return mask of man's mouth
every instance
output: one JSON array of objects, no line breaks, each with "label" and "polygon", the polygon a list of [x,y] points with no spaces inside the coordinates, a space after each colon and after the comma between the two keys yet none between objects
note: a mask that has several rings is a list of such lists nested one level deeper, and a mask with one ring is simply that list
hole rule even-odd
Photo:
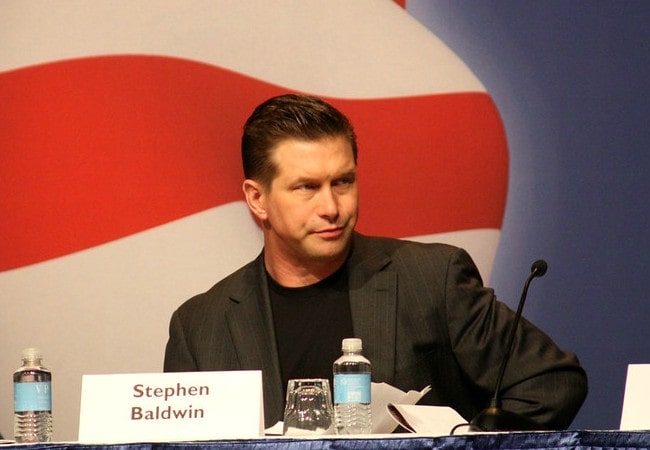
[{"label": "man's mouth", "polygon": [[327,239],[332,239],[340,237],[343,233],[345,227],[337,227],[335,228],[330,228],[322,230],[317,231],[316,234],[321,237]]}]

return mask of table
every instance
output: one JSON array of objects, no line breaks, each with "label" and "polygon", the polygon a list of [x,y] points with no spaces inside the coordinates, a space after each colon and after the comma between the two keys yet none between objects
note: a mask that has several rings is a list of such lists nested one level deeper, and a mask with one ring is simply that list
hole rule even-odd
[{"label": "table", "polygon": [[313,439],[279,438],[190,442],[142,443],[91,445],[74,443],[58,443],[19,445],[13,444],[0,446],[2,450],[20,449],[39,450],[376,450],[405,450],[468,449],[477,450],[500,449],[505,450],[572,449],[650,449],[650,431],[598,431],[576,430],[578,431],[501,433],[493,434],[474,434],[438,437],[430,437],[402,434],[372,438],[335,438]]}]

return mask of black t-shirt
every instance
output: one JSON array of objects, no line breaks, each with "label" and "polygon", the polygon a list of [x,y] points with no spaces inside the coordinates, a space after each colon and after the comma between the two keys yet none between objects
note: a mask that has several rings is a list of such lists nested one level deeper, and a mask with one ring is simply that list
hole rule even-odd
[{"label": "black t-shirt", "polygon": [[267,274],[282,378],[285,395],[288,380],[298,378],[325,378],[330,380],[330,388],[332,381],[332,364],[341,354],[341,342],[343,338],[354,337],[349,299],[347,274],[344,266],[329,277],[313,285],[296,288],[282,287]]}]

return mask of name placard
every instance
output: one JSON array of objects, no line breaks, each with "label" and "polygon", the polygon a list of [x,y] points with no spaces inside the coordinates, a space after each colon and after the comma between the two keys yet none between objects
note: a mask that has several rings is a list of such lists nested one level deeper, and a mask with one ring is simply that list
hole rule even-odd
[{"label": "name placard", "polygon": [[623,430],[646,430],[650,429],[650,416],[648,413],[648,405],[650,402],[650,364],[629,364],[628,366],[622,411],[620,429]]},{"label": "name placard", "polygon": [[264,436],[262,384],[262,371],[225,371],[221,372],[192,372],[92,375],[82,375],[82,386],[79,431],[79,443],[148,442],[204,440],[228,438],[249,438]]}]

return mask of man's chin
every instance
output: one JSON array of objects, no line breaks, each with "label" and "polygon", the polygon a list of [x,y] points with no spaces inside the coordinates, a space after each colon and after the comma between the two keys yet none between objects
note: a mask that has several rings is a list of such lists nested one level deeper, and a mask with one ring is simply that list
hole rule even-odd
[{"label": "man's chin", "polygon": [[335,262],[343,260],[346,258],[350,247],[350,241],[349,237],[346,239],[339,239],[341,240],[323,242],[313,248],[310,254],[313,259],[322,262]]}]

